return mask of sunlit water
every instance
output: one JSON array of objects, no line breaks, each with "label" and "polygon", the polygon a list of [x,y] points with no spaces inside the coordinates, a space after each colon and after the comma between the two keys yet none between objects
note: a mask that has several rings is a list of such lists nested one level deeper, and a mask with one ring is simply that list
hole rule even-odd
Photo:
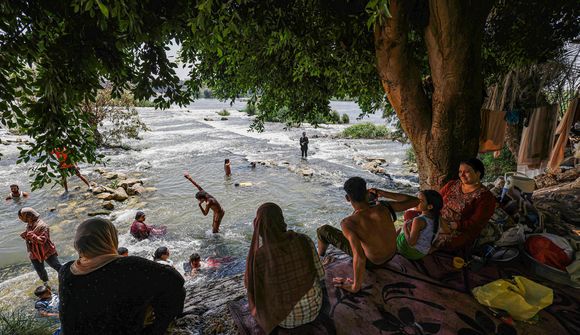
[{"label": "sunlit water", "polygon": [[[117,205],[110,216],[120,233],[120,245],[129,248],[130,254],[150,258],[157,246],[167,246],[178,270],[182,272],[182,264],[192,252],[199,252],[203,257],[229,257],[228,263],[196,280],[211,280],[212,277],[242,272],[252,233],[252,220],[259,205],[270,200],[281,206],[290,229],[305,233],[315,239],[315,229],[324,224],[338,225],[341,219],[351,211],[340,187],[349,176],[363,176],[372,186],[403,189],[411,193],[416,186],[416,177],[408,173],[404,163],[406,146],[381,140],[349,140],[314,136],[335,134],[347,126],[341,125],[323,126],[317,129],[307,126],[286,130],[282,124],[268,123],[264,133],[248,132],[251,118],[239,111],[245,103],[228,104],[213,100],[200,100],[187,108],[162,111],[144,108],[139,110],[142,119],[152,130],[143,134],[143,140],[128,142],[134,150],[104,150],[108,160],[106,168],[117,172],[138,173],[148,187],[156,187],[156,191]],[[33,192],[28,200],[17,203],[5,201],[0,211],[0,299],[3,305],[32,309],[33,290],[40,283],[27,258],[24,242],[19,235],[25,228],[15,215],[19,208],[26,206],[34,207],[51,227],[51,236],[57,248],[62,263],[74,259],[75,253],[72,244],[75,228],[86,218],[89,210],[99,208],[102,201],[95,198],[75,176],[69,180],[70,193],[64,196],[61,187],[47,188]],[[4,157],[0,161],[0,188],[8,194],[10,183],[18,183],[23,190],[29,191],[28,166],[16,164],[17,144],[0,145]],[[211,212],[206,218],[202,215],[193,196],[196,190],[183,176],[185,169],[207,191],[219,200],[226,212],[219,235],[211,234]],[[129,235],[128,230],[137,209],[146,211],[148,224],[168,225],[168,232],[165,238],[138,242]],[[357,163],[363,157],[384,157],[390,165],[386,168],[394,181],[366,172]],[[364,122],[385,123],[379,116],[373,115],[360,121],[356,119],[360,112],[356,104],[349,102],[332,102],[333,109],[350,116],[351,123]],[[304,130],[310,138],[309,160],[301,161],[298,140]],[[81,171],[93,180],[99,176],[94,170],[100,166],[80,165]],[[271,160],[280,165],[269,167],[258,165],[256,169],[251,169],[248,161]],[[314,171],[313,177],[304,177],[288,168],[308,168]],[[231,159],[232,177],[224,177],[223,162],[225,158]],[[226,121],[221,121],[216,112],[226,108],[231,114]],[[57,284],[57,273],[48,267],[51,284]],[[238,182],[251,182],[252,187],[234,187]],[[3,139],[19,138],[0,130]]]}]

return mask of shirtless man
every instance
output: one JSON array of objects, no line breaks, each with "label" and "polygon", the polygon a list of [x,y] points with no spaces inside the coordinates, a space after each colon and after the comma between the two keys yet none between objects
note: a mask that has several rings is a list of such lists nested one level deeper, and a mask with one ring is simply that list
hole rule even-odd
[{"label": "shirtless man", "polygon": [[6,200],[10,200],[12,199],[16,200],[26,198],[30,195],[26,192],[24,192],[19,190],[19,186],[15,184],[11,184],[13,185],[10,185],[10,193],[6,199]]},{"label": "shirtless man", "polygon": [[[212,229],[213,233],[218,233],[220,224],[225,212],[219,203],[216,199],[201,188],[191,177],[188,172],[184,172],[184,177],[190,181],[199,191],[196,193],[195,197],[198,201],[198,205],[204,216],[208,215],[210,208],[213,212],[213,220]],[[205,202],[207,203],[205,208],[201,205]]]},{"label": "shirtless man", "polygon": [[[328,225],[324,225],[317,230],[318,240],[318,254],[323,257],[330,243],[353,257],[353,275],[354,279],[337,277],[332,280],[335,286],[351,292],[358,292],[362,285],[365,270],[365,266],[381,265],[389,261],[394,255],[396,251],[396,231],[394,225],[393,211],[402,211],[416,206],[419,202],[416,197],[374,189],[367,190],[365,179],[358,177],[352,177],[345,182],[344,188],[347,193],[346,200],[350,202],[355,211],[351,215],[343,219],[341,223],[342,231]],[[369,203],[369,193],[394,200],[391,202]]]}]

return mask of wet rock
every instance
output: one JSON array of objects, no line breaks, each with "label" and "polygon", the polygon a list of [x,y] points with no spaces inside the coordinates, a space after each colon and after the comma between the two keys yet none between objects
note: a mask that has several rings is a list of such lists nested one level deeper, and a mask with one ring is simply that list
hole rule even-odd
[{"label": "wet rock", "polygon": [[52,207],[47,209],[51,212],[57,211],[56,210],[57,208],[56,207]]},{"label": "wet rock", "polygon": [[204,121],[214,121],[212,118],[206,117],[205,116]]},{"label": "wet rock", "polygon": [[124,201],[128,199],[128,197],[129,197],[124,188],[120,187],[118,187],[113,195],[113,199],[117,201]]},{"label": "wet rock", "polygon": [[100,168],[95,168],[94,170],[95,172],[100,174],[102,175],[106,173],[107,171],[106,169]]},{"label": "wet rock", "polygon": [[300,172],[301,175],[304,176],[312,176],[314,174],[314,170],[310,169],[301,169]]},{"label": "wet rock", "polygon": [[186,295],[183,314],[184,316],[176,320],[175,325],[168,333],[173,334],[239,334],[226,306],[228,302],[238,300],[246,296],[246,291],[243,284],[243,274],[211,281],[201,281],[192,283],[186,282]]},{"label": "wet rock", "polygon": [[365,157],[365,160],[369,162],[378,162],[379,164],[386,163],[386,159],[382,158]]},{"label": "wet rock", "polygon": [[119,186],[120,186],[126,190],[130,187],[136,184],[143,184],[143,181],[138,179],[132,178],[130,179],[123,180],[119,182]]},{"label": "wet rock", "polygon": [[136,167],[140,169],[149,169],[153,166],[152,165],[151,163],[147,161],[143,161],[136,164]]},{"label": "wet rock", "polygon": [[102,206],[105,209],[109,210],[113,210],[114,208],[114,204],[112,202],[108,201],[106,202],[104,202]]},{"label": "wet rock", "polygon": [[135,184],[133,185],[127,189],[127,194],[130,195],[138,195],[142,194],[146,192],[146,189],[140,184]]},{"label": "wet rock", "polygon": [[87,215],[91,217],[101,215],[109,215],[110,213],[110,211],[106,210],[98,210],[96,211],[88,212]]},{"label": "wet rock", "polygon": [[147,192],[153,192],[157,191],[157,188],[153,187],[146,187],[145,190]]},{"label": "wet rock", "polygon": [[107,192],[109,192],[107,188],[104,186],[96,186],[98,187],[93,187],[92,193],[95,194],[99,194]]},{"label": "wet rock", "polygon": [[97,199],[109,200],[113,200],[114,198],[114,194],[112,193],[105,192],[97,195]]},{"label": "wet rock", "polygon": [[221,117],[220,120],[225,121],[229,119],[226,117]]}]

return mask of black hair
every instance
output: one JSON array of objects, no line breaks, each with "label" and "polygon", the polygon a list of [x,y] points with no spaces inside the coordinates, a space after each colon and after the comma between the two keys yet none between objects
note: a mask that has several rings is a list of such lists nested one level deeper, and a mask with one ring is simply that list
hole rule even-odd
[{"label": "black hair", "polygon": [[39,297],[41,296],[49,290],[50,290],[50,287],[47,285],[41,285],[36,288],[34,292],[35,296]]},{"label": "black hair", "polygon": [[15,187],[19,189],[19,186],[16,184],[12,184],[11,183],[10,188]]},{"label": "black hair", "polygon": [[22,210],[22,208],[18,210],[18,216],[21,216]]},{"label": "black hair", "polygon": [[203,191],[199,191],[195,194],[195,198],[199,200],[200,199],[202,198],[207,199],[207,192]]},{"label": "black hair", "polygon": [[480,172],[480,177],[478,178],[483,179],[485,173],[485,169],[484,165],[481,160],[480,160],[476,158],[471,158],[467,160],[465,160],[460,162],[460,164],[465,164],[470,166],[474,171],[479,172]]},{"label": "black hair", "polygon": [[146,214],[142,211],[137,211],[135,216],[135,220],[137,220]]},{"label": "black hair", "polygon": [[435,234],[438,229],[440,212],[444,204],[443,199],[439,192],[435,190],[424,190],[420,192],[425,196],[427,205],[431,205],[433,207],[429,211],[433,217],[434,223],[433,229]]},{"label": "black hair", "polygon": [[194,253],[190,255],[189,262],[191,263],[195,261],[199,261],[201,258],[199,254],[198,253]]},{"label": "black hair", "polygon": [[228,163],[231,161],[229,159],[225,159],[224,163]]},{"label": "black hair", "polygon": [[344,189],[351,200],[357,202],[361,202],[365,201],[367,195],[366,182],[363,178],[359,177],[350,177],[344,184]]},{"label": "black hair", "polygon": [[153,257],[154,261],[161,259],[161,256],[164,255],[169,254],[169,251],[167,247],[163,246],[162,247],[158,247],[155,252]]},{"label": "black hair", "polygon": [[122,255],[128,253],[128,249],[125,247],[120,247],[117,249],[117,253],[120,255]]}]

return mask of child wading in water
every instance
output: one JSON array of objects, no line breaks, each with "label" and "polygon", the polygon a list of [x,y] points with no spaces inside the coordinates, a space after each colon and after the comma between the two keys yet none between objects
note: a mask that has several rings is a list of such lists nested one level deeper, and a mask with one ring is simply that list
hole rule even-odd
[{"label": "child wading in water", "polygon": [[437,191],[431,190],[425,190],[418,193],[419,204],[416,208],[422,212],[420,216],[406,222],[402,228],[400,233],[397,238],[397,249],[400,254],[409,259],[414,260],[420,259],[427,255],[431,247],[433,239],[438,228],[438,220],[443,204],[443,200],[441,196]]},{"label": "child wading in water", "polygon": [[[191,177],[188,172],[184,172],[184,177],[190,181],[199,191],[196,193],[195,197],[198,201],[198,205],[204,216],[208,215],[210,208],[213,212],[213,216],[212,231],[214,234],[219,232],[219,227],[224,216],[225,212],[219,203],[216,199],[201,188]],[[201,205],[205,202],[207,203],[205,208]]]}]

